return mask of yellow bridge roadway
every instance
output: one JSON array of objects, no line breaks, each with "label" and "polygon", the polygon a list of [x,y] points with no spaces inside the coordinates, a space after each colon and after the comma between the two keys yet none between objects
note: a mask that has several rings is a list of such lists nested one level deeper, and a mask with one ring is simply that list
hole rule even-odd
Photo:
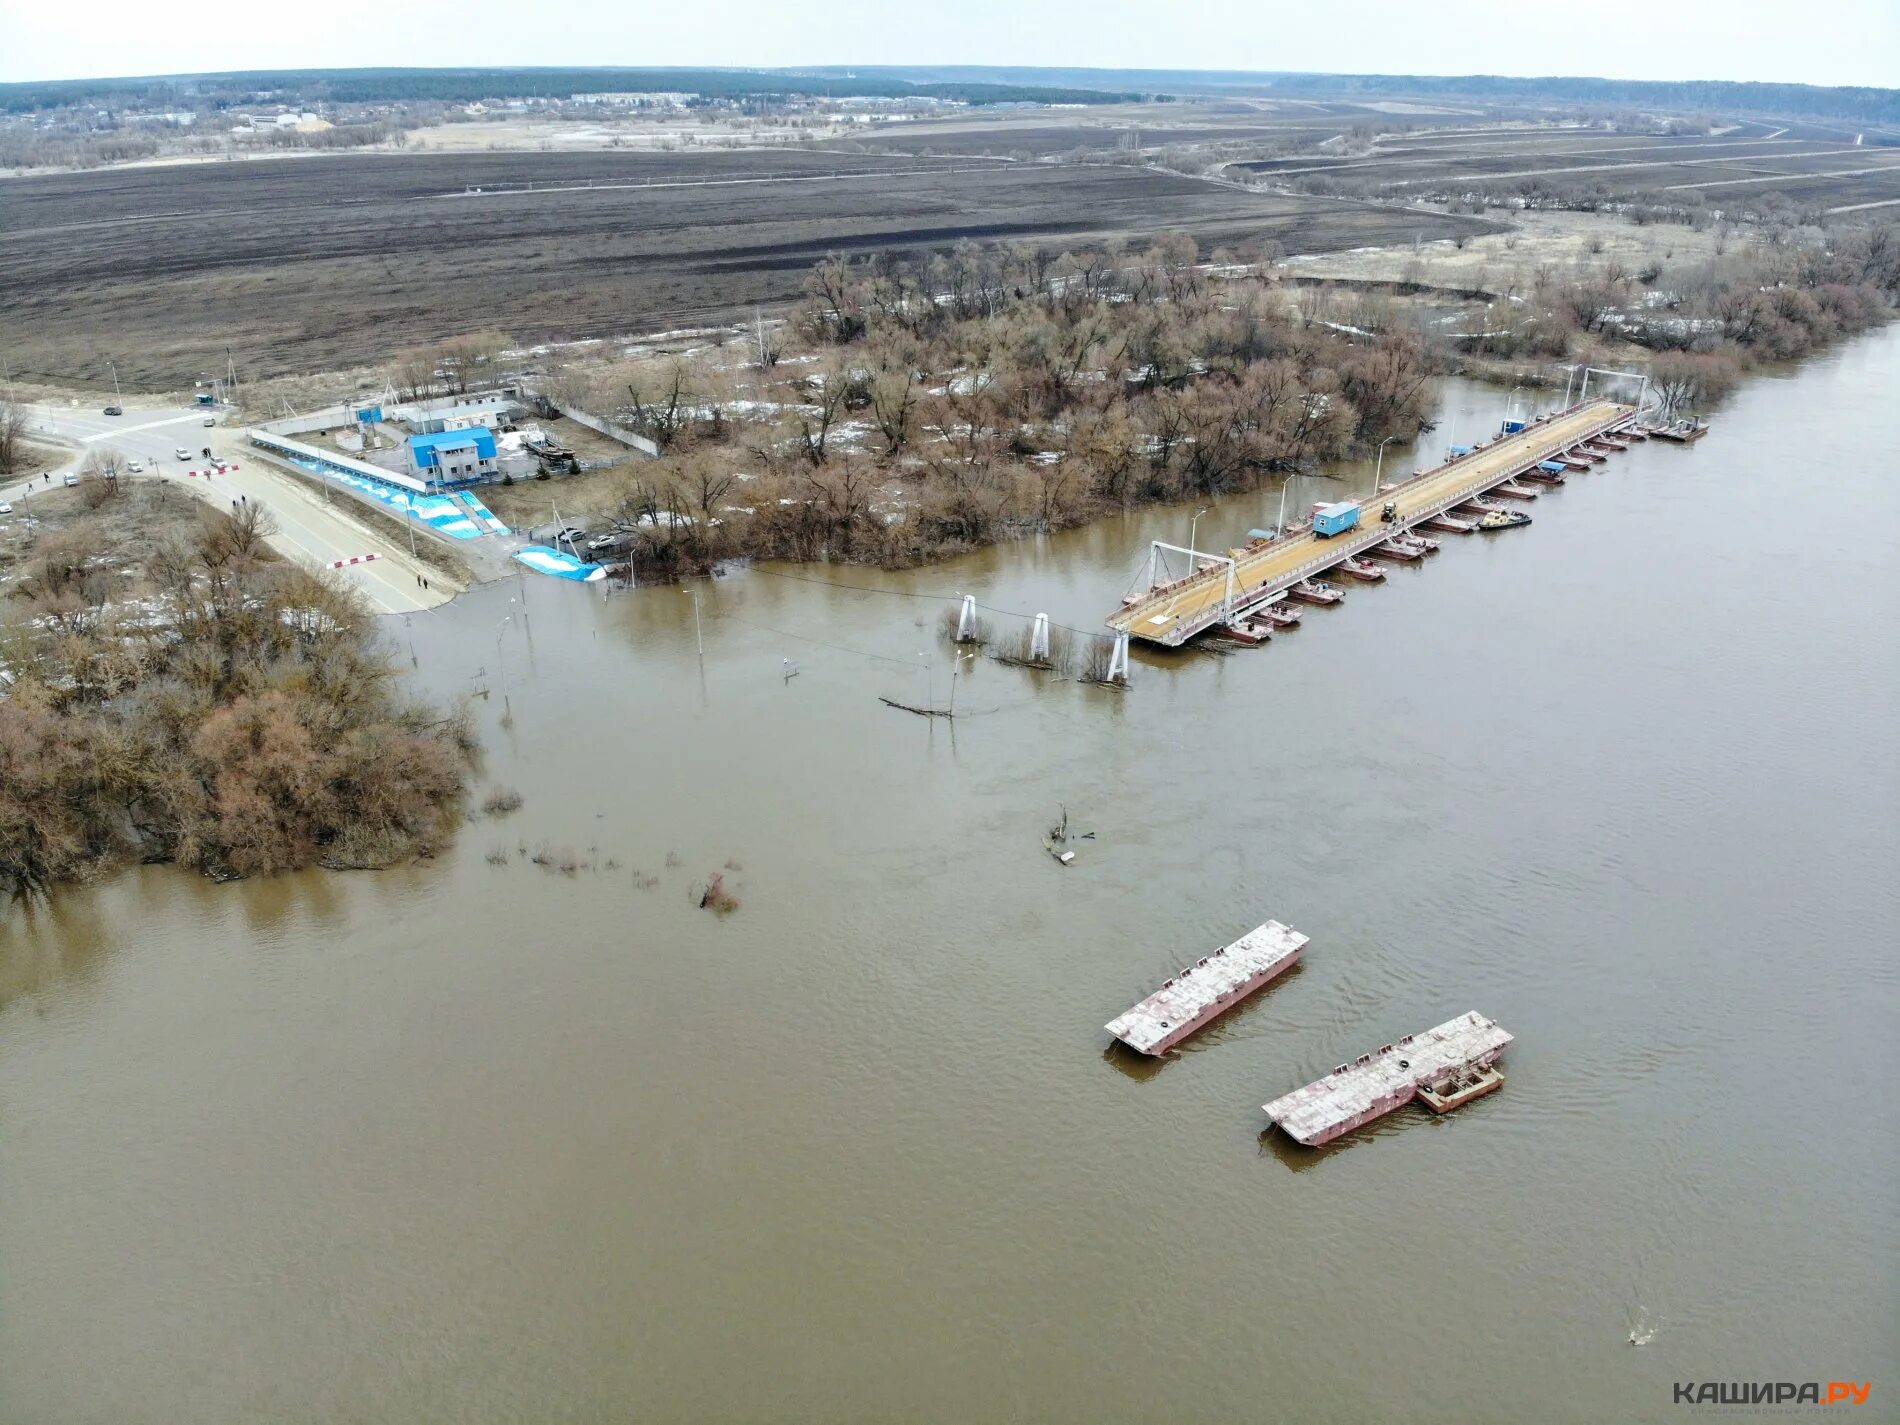
[{"label": "yellow bridge roadway", "polygon": [[[1521,432],[1498,439],[1364,501],[1358,527],[1325,539],[1309,532],[1275,541],[1235,560],[1232,610],[1225,608],[1229,592],[1226,563],[1203,565],[1201,571],[1155,590],[1107,618],[1109,628],[1154,642],[1176,646],[1235,610],[1244,609],[1383,541],[1390,535],[1483,493],[1518,473],[1628,421],[1635,408],[1605,400],[1593,400],[1535,422]],[[1380,522],[1384,502],[1396,502],[1398,518],[1394,525]]]}]

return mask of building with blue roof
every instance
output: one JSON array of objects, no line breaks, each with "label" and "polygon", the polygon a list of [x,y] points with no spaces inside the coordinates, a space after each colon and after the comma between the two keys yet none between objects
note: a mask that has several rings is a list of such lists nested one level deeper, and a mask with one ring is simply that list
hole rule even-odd
[{"label": "building with blue roof", "polygon": [[407,441],[409,460],[414,471],[434,483],[456,483],[480,479],[492,474],[497,453],[497,442],[493,431],[478,425],[466,429],[438,431],[410,436]]}]

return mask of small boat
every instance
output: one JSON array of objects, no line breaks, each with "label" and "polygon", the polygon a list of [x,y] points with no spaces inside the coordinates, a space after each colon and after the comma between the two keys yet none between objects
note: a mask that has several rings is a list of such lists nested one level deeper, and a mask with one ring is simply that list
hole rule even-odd
[{"label": "small boat", "polygon": [[1461,534],[1473,532],[1475,525],[1470,521],[1459,518],[1447,513],[1441,513],[1420,522],[1418,528],[1428,529],[1439,532]]},{"label": "small boat", "polygon": [[1250,646],[1263,645],[1270,641],[1271,633],[1267,621],[1259,617],[1249,615],[1240,617],[1220,626],[1218,634],[1235,642]]},{"label": "small boat", "polygon": [[1488,513],[1481,518],[1477,525],[1479,531],[1489,532],[1503,529],[1529,525],[1533,521],[1529,515],[1520,511],[1506,511],[1500,510]]},{"label": "small boat", "polygon": [[1539,466],[1523,472],[1514,478],[1535,481],[1543,484],[1555,486],[1563,484],[1567,476],[1561,472],[1550,471]]},{"label": "small boat", "polygon": [[1648,440],[1648,434],[1645,430],[1635,427],[1627,427],[1617,432],[1618,438],[1626,442],[1644,441]]},{"label": "small boat", "polygon": [[1279,602],[1264,610],[1262,615],[1275,629],[1290,629],[1298,626],[1302,617],[1301,610],[1287,602]]},{"label": "small boat", "polygon": [[1523,501],[1537,498],[1536,490],[1508,481],[1490,490],[1491,494],[1510,499]]},{"label": "small boat", "polygon": [[1363,559],[1349,557],[1332,568],[1340,574],[1363,582],[1380,582],[1386,578],[1385,570]]},{"label": "small boat", "polygon": [[1395,540],[1388,540],[1365,551],[1370,557],[1396,562],[1413,562],[1422,559],[1424,552],[1415,546]]},{"label": "small boat", "polygon": [[1593,444],[1601,448],[1606,448],[1618,452],[1628,451],[1629,443],[1619,435],[1606,434],[1594,438]]},{"label": "small boat", "polygon": [[1592,468],[1589,462],[1569,455],[1556,457],[1557,462],[1563,465],[1569,470],[1575,472],[1587,472]]},{"label": "small boat", "polygon": [[1504,507],[1492,501],[1479,497],[1473,497],[1458,507],[1460,514],[1467,514],[1475,517]]},{"label": "small boat", "polygon": [[1406,531],[1397,537],[1398,540],[1418,549],[1421,554],[1428,555],[1438,553],[1441,547],[1441,541],[1430,536],[1421,534],[1414,529]]},{"label": "small boat", "polygon": [[1602,453],[1591,449],[1586,446],[1578,446],[1566,453],[1566,460],[1582,460],[1588,464],[1603,463],[1607,457]]},{"label": "small boat", "polygon": [[1333,605],[1343,601],[1343,592],[1327,582],[1316,580],[1305,580],[1286,591],[1288,598],[1315,605]]}]

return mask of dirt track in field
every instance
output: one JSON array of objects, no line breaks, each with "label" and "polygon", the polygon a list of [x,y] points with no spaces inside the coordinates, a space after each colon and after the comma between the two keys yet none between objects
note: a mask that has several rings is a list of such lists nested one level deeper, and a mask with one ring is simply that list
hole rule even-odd
[{"label": "dirt track in field", "polygon": [[517,153],[307,159],[126,169],[0,183],[0,289],[8,294],[8,355],[16,377],[97,386],[113,358],[125,384],[166,389],[223,366],[226,345],[253,376],[357,366],[414,343],[472,329],[499,328],[526,342],[608,336],[739,314],[797,297],[809,266],[828,252],[917,254],[965,240],[1043,240],[1057,247],[1178,228],[1194,232],[1206,247],[1271,237],[1291,252],[1319,252],[1490,228],[1471,220],[1308,198],[1265,196],[1141,170],[932,161],[912,156],[746,151],[703,154]]}]

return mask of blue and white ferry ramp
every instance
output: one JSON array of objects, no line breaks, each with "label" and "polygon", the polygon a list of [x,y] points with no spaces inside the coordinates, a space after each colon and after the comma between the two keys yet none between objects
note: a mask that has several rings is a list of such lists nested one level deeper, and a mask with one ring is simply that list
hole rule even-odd
[{"label": "blue and white ferry ramp", "polygon": [[602,566],[581,560],[566,552],[545,546],[531,544],[515,551],[512,557],[529,568],[549,576],[583,582],[592,582],[606,578],[606,570]]}]

